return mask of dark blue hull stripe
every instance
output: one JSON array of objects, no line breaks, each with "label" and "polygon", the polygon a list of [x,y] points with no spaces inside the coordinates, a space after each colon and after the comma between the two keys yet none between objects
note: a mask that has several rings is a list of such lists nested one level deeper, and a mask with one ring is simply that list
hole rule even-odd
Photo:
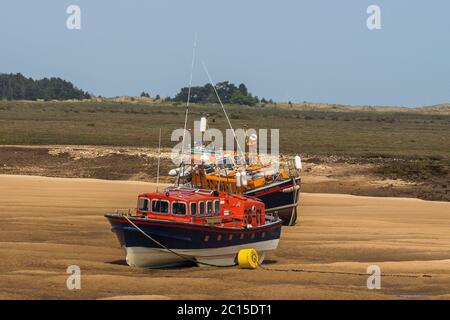
[{"label": "dark blue hull stripe", "polygon": [[[172,223],[142,223],[142,219],[133,219],[132,221],[147,234],[165,246],[171,249],[199,249],[216,248],[246,244],[270,240],[279,239],[281,234],[281,221],[274,222],[265,226],[241,230],[235,229],[204,226],[200,228],[190,228],[185,226],[190,224]],[[137,247],[160,248],[160,246],[141,233],[125,219],[115,215],[106,215],[112,226],[112,230],[118,238],[121,245],[127,247]]]},{"label": "dark blue hull stripe", "polygon": [[[281,190],[277,190],[282,188],[284,189],[288,188],[293,187],[292,180],[287,180],[280,184],[273,186],[273,184],[269,184],[263,189],[259,188],[255,190],[251,190],[244,193],[244,195],[249,196],[255,197],[261,200],[265,205],[266,209],[270,209],[294,204],[294,198],[295,192],[299,193],[299,190],[295,190],[290,192],[284,192]],[[271,188],[275,191],[270,192]],[[257,195],[261,193],[263,195]],[[296,198],[299,199],[298,195]]]}]

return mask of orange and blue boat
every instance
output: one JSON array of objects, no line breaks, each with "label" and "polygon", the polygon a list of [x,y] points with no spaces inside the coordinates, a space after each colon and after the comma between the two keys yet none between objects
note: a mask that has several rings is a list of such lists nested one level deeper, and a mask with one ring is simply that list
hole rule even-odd
[{"label": "orange and blue boat", "polygon": [[255,198],[247,197],[220,191],[179,187],[169,187],[163,192],[144,193],[139,195],[137,207],[132,213],[109,213],[105,215],[125,252],[126,256],[126,261],[130,266],[143,267],[161,267],[172,266],[192,262],[199,265],[228,266],[235,265],[237,261],[237,256],[240,250],[252,248],[257,251],[260,264],[264,259],[266,252],[277,248],[281,233],[282,220],[271,215],[266,215],[264,203]]}]

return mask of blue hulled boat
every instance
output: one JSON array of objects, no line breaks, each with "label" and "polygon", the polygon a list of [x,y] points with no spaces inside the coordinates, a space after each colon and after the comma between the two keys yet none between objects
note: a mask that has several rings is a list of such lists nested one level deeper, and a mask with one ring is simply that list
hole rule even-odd
[{"label": "blue hulled boat", "polygon": [[135,212],[130,215],[111,213],[105,215],[118,239],[120,244],[126,250],[126,261],[130,266],[147,267],[157,267],[170,266],[184,263],[188,261],[200,264],[223,266],[235,265],[237,253],[242,249],[253,248],[258,252],[261,264],[266,252],[277,248],[281,233],[281,219],[266,215],[263,203],[255,199],[237,195],[231,195],[225,192],[177,187],[167,188],[164,193],[145,193],[138,196],[138,206]]}]

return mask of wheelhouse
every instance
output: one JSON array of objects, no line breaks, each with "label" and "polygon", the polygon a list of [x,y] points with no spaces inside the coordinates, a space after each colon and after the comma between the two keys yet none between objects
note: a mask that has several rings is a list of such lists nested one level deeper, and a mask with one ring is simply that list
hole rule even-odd
[{"label": "wheelhouse", "polygon": [[168,188],[164,193],[146,193],[139,195],[137,203],[136,216],[149,219],[158,220],[166,220],[178,222],[205,224],[214,224],[240,227],[249,225],[256,226],[261,225],[265,223],[264,204],[257,200],[237,195],[231,195],[225,192],[220,192],[209,190],[195,189],[179,187]]}]

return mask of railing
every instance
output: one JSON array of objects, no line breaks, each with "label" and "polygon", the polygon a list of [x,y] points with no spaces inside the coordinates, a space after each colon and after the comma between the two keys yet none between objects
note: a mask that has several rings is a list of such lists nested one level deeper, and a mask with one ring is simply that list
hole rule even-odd
[{"label": "railing", "polygon": [[116,209],[115,211],[115,215],[116,214],[124,216],[131,216],[136,215],[136,209],[128,208],[124,208],[120,209]]},{"label": "railing", "polygon": [[166,189],[168,191],[177,191],[193,193],[199,193],[208,195],[212,195],[214,192],[214,190],[193,188],[185,187],[171,186]]},{"label": "railing", "polygon": [[178,186],[170,186],[165,189],[168,191],[175,191],[190,192],[194,192],[195,189],[190,188],[181,186],[182,187]]},{"label": "railing", "polygon": [[279,213],[272,213],[274,212],[268,213],[266,211],[265,216],[266,223],[267,221],[272,222],[273,222],[279,219],[278,214]]},{"label": "railing", "polygon": [[[222,223],[227,216],[223,216],[217,213],[213,213],[209,214],[198,215],[200,214],[190,216],[192,222],[200,220],[205,220],[207,224],[217,224]],[[249,215],[253,218],[259,215],[260,217],[260,223],[263,224],[268,221],[271,222],[275,221],[279,219],[277,213],[269,213],[265,212],[265,222],[261,221],[262,215],[261,213],[253,213]],[[132,217],[136,216],[136,208],[123,208],[121,209],[116,209],[114,213],[119,215]],[[233,221],[240,221],[245,222],[245,218],[243,219],[239,219],[231,217]]]},{"label": "railing", "polygon": [[[223,217],[218,213],[209,213],[211,214],[194,215],[190,215],[191,221],[192,222],[196,221],[197,220],[205,220],[207,224],[214,224],[221,223],[223,219]],[[136,213],[137,209],[135,208],[124,208],[120,209],[117,209],[113,212],[118,215],[133,217],[138,215]],[[168,217],[169,216],[176,216],[178,215],[170,214],[165,214],[164,216]],[[146,212],[145,211],[142,213],[151,213],[150,211]],[[185,216],[188,217],[188,215]]]}]

